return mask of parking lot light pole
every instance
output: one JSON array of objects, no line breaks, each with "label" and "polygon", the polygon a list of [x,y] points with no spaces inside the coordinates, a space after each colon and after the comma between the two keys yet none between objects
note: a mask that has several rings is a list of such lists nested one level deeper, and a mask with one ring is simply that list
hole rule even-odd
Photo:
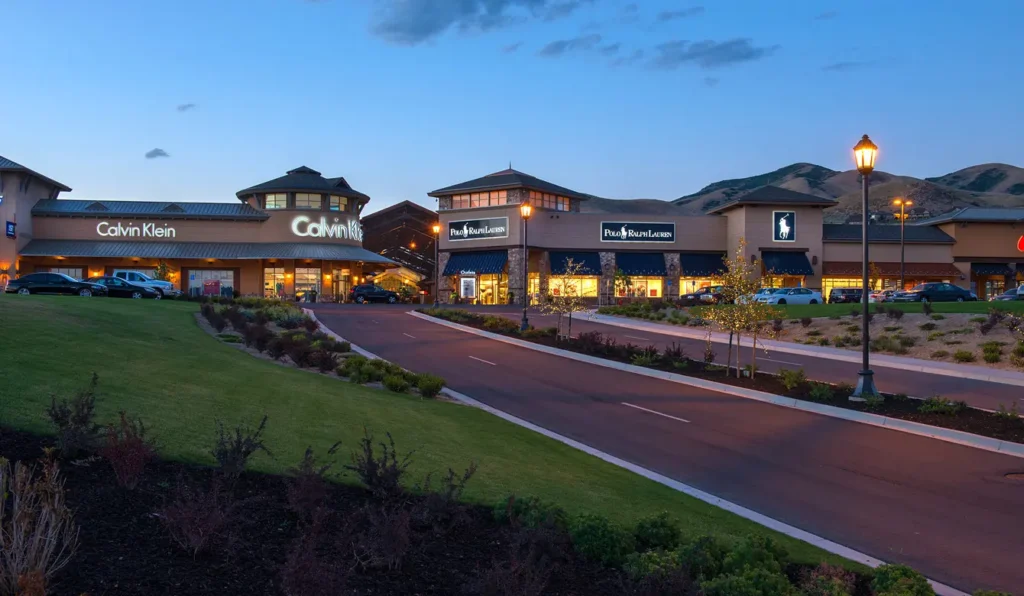
[{"label": "parking lot light pole", "polygon": [[527,312],[529,304],[528,277],[528,246],[527,231],[528,221],[532,214],[532,207],[529,202],[523,202],[520,207],[521,214],[523,221],[523,308],[521,326],[521,331],[526,331],[529,327]]},{"label": "parking lot light pole", "polygon": [[440,223],[436,223],[431,227],[435,237],[435,243],[434,241],[435,249],[434,251],[435,255],[435,298],[433,304],[434,309],[439,307],[440,278],[439,263],[439,235],[441,228]]},{"label": "parking lot light pole", "polygon": [[869,355],[870,334],[869,329],[869,297],[870,293],[869,282],[869,203],[869,179],[875,164],[878,148],[865,134],[853,149],[857,168],[862,176],[862,281],[863,285],[862,298],[862,368],[856,388],[850,397],[850,401],[864,401],[868,397],[878,395],[873,378],[873,372],[870,368]]},{"label": "parking lot light pole", "polygon": [[897,198],[894,202],[894,205],[899,206],[900,210],[898,217],[901,223],[901,235],[900,240],[901,250],[900,273],[900,291],[905,291],[905,221],[907,216],[905,212],[905,208],[914,205],[911,200]]}]

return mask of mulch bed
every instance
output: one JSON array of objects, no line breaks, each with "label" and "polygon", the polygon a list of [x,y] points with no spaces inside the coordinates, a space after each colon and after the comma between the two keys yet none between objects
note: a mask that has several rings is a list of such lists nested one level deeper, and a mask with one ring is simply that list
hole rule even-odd
[{"label": "mulch bed", "polygon": [[[269,475],[244,473],[231,494],[241,504],[230,528],[230,539],[194,558],[173,542],[155,512],[172,499],[180,479],[201,487],[210,486],[212,469],[160,461],[150,462],[139,485],[133,492],[118,487],[108,462],[96,458],[60,465],[69,504],[80,527],[80,547],[69,564],[57,574],[48,595],[160,594],[216,595],[233,594],[282,594],[281,571],[301,529],[300,517],[289,508],[286,495],[287,478]],[[508,562],[516,531],[495,521],[489,508],[466,506],[464,520],[455,530],[440,532],[413,521],[410,546],[398,569],[356,567],[349,542],[331,539],[327,558],[348,572],[343,589],[331,593],[362,595],[471,594],[483,592],[473,589],[497,562]],[[588,564],[575,556],[565,547],[542,593],[558,595],[608,595],[625,593],[622,573]],[[342,531],[353,517],[381,504],[362,488],[333,484],[328,487],[327,507],[333,512],[327,533]],[[0,455],[14,461],[36,460],[52,439],[0,428]],[[418,498],[410,498],[404,507],[414,510]]]}]

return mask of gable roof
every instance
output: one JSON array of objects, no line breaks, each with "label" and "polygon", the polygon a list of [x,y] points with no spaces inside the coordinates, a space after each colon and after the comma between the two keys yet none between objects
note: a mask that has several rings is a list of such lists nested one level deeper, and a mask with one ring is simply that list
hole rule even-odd
[{"label": "gable roof", "polygon": [[1024,221],[1024,208],[964,207],[929,218],[920,220],[911,225],[916,226],[926,226],[944,223],[957,222],[975,222],[1010,223]]},{"label": "gable roof", "polygon": [[437,217],[437,213],[429,209],[409,200],[403,200],[403,201],[368,214],[361,216],[361,221],[373,220],[398,210],[405,208],[409,208],[422,214],[435,218]]},{"label": "gable roof", "polygon": [[815,206],[830,207],[839,203],[835,200],[798,192],[775,186],[767,185],[755,189],[728,202],[717,206],[707,211],[708,214],[718,213],[736,207],[744,205],[780,205]]},{"label": "gable roof", "polygon": [[277,192],[318,192],[338,195],[366,202],[370,200],[370,197],[353,189],[344,177],[328,178],[323,177],[321,173],[305,166],[301,166],[287,172],[285,176],[255,185],[237,192],[236,196],[242,200],[256,193]]},{"label": "gable roof", "polygon": [[0,155],[0,172],[6,171],[27,173],[38,178],[64,192],[71,192],[71,188],[13,161]]},{"label": "gable roof", "polygon": [[475,179],[446,187],[430,192],[427,196],[438,197],[476,191],[513,189],[514,188],[523,188],[583,200],[589,199],[588,195],[557,185],[510,168]]},{"label": "gable roof", "polygon": [[236,220],[267,220],[269,215],[244,203],[221,203],[122,201],[70,200],[58,199],[45,199],[37,202],[32,210],[32,216],[139,217],[145,216],[164,219],[213,219]]},{"label": "gable roof", "polygon": [[[907,225],[905,229],[905,242],[910,243],[921,243],[954,244],[955,240],[937,227],[927,226],[915,226]],[[858,224],[823,224],[823,242],[840,242],[861,243],[862,237],[862,226]],[[900,226],[891,224],[868,225],[869,242],[882,243],[900,243]]]}]

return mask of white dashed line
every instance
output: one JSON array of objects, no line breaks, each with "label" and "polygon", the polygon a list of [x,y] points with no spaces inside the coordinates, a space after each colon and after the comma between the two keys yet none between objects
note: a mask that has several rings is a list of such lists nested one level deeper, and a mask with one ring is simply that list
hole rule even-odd
[{"label": "white dashed line", "polygon": [[641,337],[628,335],[624,335],[624,337],[643,341],[651,341],[647,338]]},{"label": "white dashed line", "polygon": [[492,362],[478,358],[474,356],[469,356],[469,358],[479,361],[492,366],[496,366],[496,364]]},{"label": "white dashed line", "polygon": [[760,359],[780,363],[787,364],[797,366],[804,366],[804,364],[781,360],[774,359],[765,357],[763,357]]},{"label": "white dashed line", "polygon": [[632,404],[624,402],[622,402],[622,405],[640,410],[667,418],[686,423],[690,423],[690,421],[685,419],[673,416],[649,409]]},{"label": "white dashed line", "polygon": [[416,339],[415,336],[411,335],[407,333],[404,333],[402,334],[410,338]]}]

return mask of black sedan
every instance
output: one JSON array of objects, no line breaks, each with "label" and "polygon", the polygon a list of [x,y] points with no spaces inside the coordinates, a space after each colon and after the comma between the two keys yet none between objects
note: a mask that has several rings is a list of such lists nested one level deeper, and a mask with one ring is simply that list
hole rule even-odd
[{"label": "black sedan", "polygon": [[88,282],[101,286],[106,288],[108,296],[137,299],[149,298],[158,300],[162,298],[162,293],[155,289],[130,282],[116,277],[108,276],[89,277]]},{"label": "black sedan", "polygon": [[716,304],[722,300],[722,286],[708,286],[697,289],[697,291],[682,295],[680,298],[680,306],[692,306],[704,304]]},{"label": "black sedan", "polygon": [[974,293],[951,284],[943,282],[932,282],[917,285],[909,291],[897,292],[891,299],[895,302],[954,302],[977,301],[977,297]]},{"label": "black sedan", "polygon": [[392,304],[399,302],[400,298],[397,293],[373,284],[362,284],[353,287],[350,291],[350,300],[357,303],[380,302],[384,302]]},{"label": "black sedan", "polygon": [[77,280],[65,274],[40,272],[24,275],[9,282],[5,290],[8,293],[15,293],[23,295],[36,294],[57,294],[76,295],[86,297],[95,295],[99,296],[106,295],[107,291],[104,286]]}]

